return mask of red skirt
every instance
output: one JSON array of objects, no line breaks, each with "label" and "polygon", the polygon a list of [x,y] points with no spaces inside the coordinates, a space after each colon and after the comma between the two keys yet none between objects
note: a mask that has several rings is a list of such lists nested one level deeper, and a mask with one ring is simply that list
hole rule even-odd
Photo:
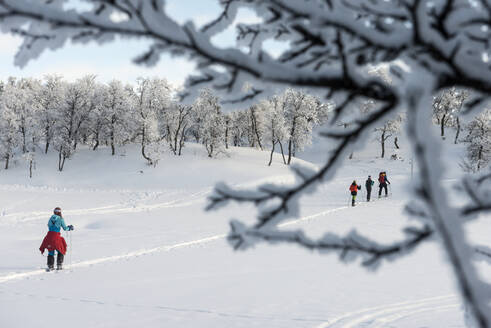
[{"label": "red skirt", "polygon": [[61,236],[60,232],[49,231],[45,237],[39,249],[43,255],[44,252],[46,248],[48,251],[52,251],[56,250],[64,255],[65,255],[67,246],[65,239]]}]

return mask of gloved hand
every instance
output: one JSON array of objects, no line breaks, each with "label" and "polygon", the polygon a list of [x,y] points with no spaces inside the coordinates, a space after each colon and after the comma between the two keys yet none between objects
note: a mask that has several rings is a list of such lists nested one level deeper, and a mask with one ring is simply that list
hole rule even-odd
[{"label": "gloved hand", "polygon": [[67,228],[68,226],[68,231],[73,231],[74,230],[74,226],[72,225],[68,225]]}]

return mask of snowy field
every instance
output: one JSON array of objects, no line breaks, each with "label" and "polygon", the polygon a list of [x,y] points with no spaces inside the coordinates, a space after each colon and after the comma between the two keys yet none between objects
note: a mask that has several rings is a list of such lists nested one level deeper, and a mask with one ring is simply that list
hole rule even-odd
[{"label": "snowy field", "polygon": [[[135,148],[127,148],[125,156],[111,157],[108,149],[79,151],[66,165],[63,173],[56,172],[57,154],[41,155],[31,180],[23,163],[8,171],[0,170],[0,246],[3,254],[0,264],[0,328],[45,327],[286,327],[332,328],[365,327],[464,327],[463,311],[450,268],[436,241],[425,243],[413,253],[390,263],[384,262],[376,272],[368,271],[357,263],[341,264],[334,254],[322,255],[289,245],[262,245],[245,252],[234,252],[225,240],[231,217],[251,222],[256,210],[250,206],[233,205],[216,212],[203,212],[207,197],[217,181],[225,181],[239,187],[251,186],[264,181],[290,183],[293,177],[277,156],[272,167],[266,167],[269,153],[243,148],[232,149],[228,157],[208,159],[200,146],[188,144],[183,157],[165,156],[156,168],[146,166]],[[402,212],[408,196],[410,169],[407,157],[404,161],[374,159],[379,149],[373,144],[363,153],[359,153],[340,170],[333,181],[325,184],[318,193],[302,199],[301,217],[283,224],[282,229],[304,229],[314,237],[328,231],[344,234],[355,228],[380,242],[390,242],[402,237],[401,228],[413,223]],[[72,250],[66,257],[64,271],[44,273],[46,258],[39,254],[38,248],[47,230],[46,224],[54,206],[62,207],[66,223],[76,226],[71,235],[64,234]],[[361,192],[357,208],[349,206],[348,186],[354,178],[362,185],[369,173],[375,180],[380,170],[387,170],[391,183],[392,197],[365,203]],[[476,241],[489,242],[491,220],[481,220],[469,229]],[[454,146],[447,159],[455,166],[445,176],[449,192],[458,171],[458,154],[462,149]],[[301,156],[315,165],[323,157],[319,147],[314,147]],[[482,263],[481,271],[491,278],[490,266]]]}]

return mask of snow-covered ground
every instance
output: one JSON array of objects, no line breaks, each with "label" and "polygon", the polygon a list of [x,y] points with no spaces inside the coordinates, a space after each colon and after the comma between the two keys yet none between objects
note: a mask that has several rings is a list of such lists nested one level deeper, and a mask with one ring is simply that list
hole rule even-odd
[{"label": "snow-covered ground", "polygon": [[[322,255],[289,245],[262,245],[245,252],[234,252],[226,241],[230,217],[252,222],[255,211],[251,205],[233,205],[216,212],[203,212],[206,200],[216,182],[225,181],[241,188],[267,181],[289,183],[293,177],[277,156],[271,167],[266,167],[269,153],[245,148],[233,148],[227,157],[208,159],[199,145],[188,144],[182,157],[166,155],[156,168],[145,166],[137,148],[127,147],[125,156],[111,157],[107,148],[94,152],[83,148],[66,165],[63,174],[56,171],[57,154],[39,155],[34,177],[29,180],[27,169],[23,163],[8,171],[0,170],[0,246],[2,253],[0,264],[0,327],[151,327],[464,327],[463,312],[450,267],[436,242],[426,243],[411,254],[390,263],[385,262],[376,272],[368,271],[357,264],[342,265],[334,255]],[[402,161],[375,158],[379,151],[376,143],[370,143],[365,151],[355,153],[353,161],[347,161],[334,180],[322,186],[319,192],[302,199],[301,217],[283,224],[283,229],[304,229],[314,237],[328,231],[344,234],[354,227],[380,242],[390,242],[402,237],[401,228],[412,223],[402,212],[408,196],[410,169],[408,156],[401,150]],[[66,271],[44,273],[46,258],[39,254],[38,248],[47,230],[46,224],[54,206],[61,206],[67,223],[75,225],[75,231],[65,237],[71,249],[66,258]],[[387,170],[391,183],[392,197],[365,203],[361,194],[357,208],[348,207],[349,195],[347,189],[353,178],[362,184],[369,173],[375,180],[380,170]],[[449,145],[448,160],[454,164],[446,176],[449,189],[457,173],[461,147]],[[473,238],[485,242],[491,233],[491,220],[481,220],[470,228]],[[324,157],[322,149],[315,141],[314,146],[300,156],[316,165]],[[483,264],[481,271],[491,277],[489,267]],[[388,145],[388,156],[393,153],[392,145]]]}]

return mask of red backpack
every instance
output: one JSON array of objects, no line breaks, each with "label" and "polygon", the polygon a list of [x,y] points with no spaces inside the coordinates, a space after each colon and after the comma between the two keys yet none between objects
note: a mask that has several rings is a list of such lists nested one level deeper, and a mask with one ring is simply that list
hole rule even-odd
[{"label": "red backpack", "polygon": [[385,177],[382,172],[381,174],[380,172],[379,177],[378,179],[379,183],[384,183],[385,181]]}]

